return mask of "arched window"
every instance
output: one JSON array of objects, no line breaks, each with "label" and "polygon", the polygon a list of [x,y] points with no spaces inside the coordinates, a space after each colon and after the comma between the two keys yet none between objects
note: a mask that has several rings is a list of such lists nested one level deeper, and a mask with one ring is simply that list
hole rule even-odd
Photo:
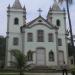
[{"label": "arched window", "polygon": [[33,52],[32,51],[28,51],[27,55],[28,59],[28,61],[32,61],[33,59]]},{"label": "arched window", "polygon": [[17,18],[14,19],[14,23],[15,25],[19,24],[19,19]]},{"label": "arched window", "polygon": [[56,21],[56,25],[59,26],[60,26],[60,20],[58,18]]},{"label": "arched window", "polygon": [[54,61],[54,55],[53,51],[50,51],[49,54],[49,61]]}]

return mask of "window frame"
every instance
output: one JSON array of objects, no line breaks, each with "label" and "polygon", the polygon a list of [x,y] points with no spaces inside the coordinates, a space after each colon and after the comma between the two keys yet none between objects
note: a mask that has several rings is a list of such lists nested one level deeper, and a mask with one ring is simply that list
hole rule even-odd
[{"label": "window frame", "polygon": [[14,25],[19,25],[19,20],[16,16],[16,18],[14,18]]},{"label": "window frame", "polygon": [[[14,46],[18,46],[19,44],[19,38],[18,37],[14,37],[13,40],[13,44]],[[17,41],[16,42],[16,40],[17,40]]]},{"label": "window frame", "polygon": [[27,53],[27,57],[28,61],[33,61],[33,52],[29,50]]},{"label": "window frame", "polygon": [[54,40],[53,33],[48,33],[48,42],[54,42]]},{"label": "window frame", "polygon": [[27,40],[28,42],[32,42],[33,40],[33,33],[29,32],[28,34],[27,32]]},{"label": "window frame", "polygon": [[62,39],[60,38],[58,38],[58,46],[62,46]]},{"label": "window frame", "polygon": [[61,23],[59,19],[56,20],[56,25],[59,26],[61,25]]},{"label": "window frame", "polygon": [[37,30],[37,42],[44,42],[44,30]]},{"label": "window frame", "polygon": [[55,52],[51,51],[49,53],[49,61],[53,62],[55,60],[54,57],[54,53]]}]

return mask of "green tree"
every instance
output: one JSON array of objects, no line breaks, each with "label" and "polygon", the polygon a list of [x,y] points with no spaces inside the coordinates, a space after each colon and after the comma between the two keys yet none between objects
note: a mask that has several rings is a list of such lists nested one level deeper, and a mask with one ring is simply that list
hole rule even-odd
[{"label": "green tree", "polygon": [[5,58],[6,46],[6,38],[2,36],[0,36],[0,68],[4,68],[5,62]]},{"label": "green tree", "polygon": [[20,74],[20,75],[24,75],[24,71],[27,69],[29,69],[27,68],[31,66],[29,65],[27,65],[27,56],[26,56],[19,50],[11,50],[10,53],[14,56],[15,60],[16,61],[11,61],[12,64],[19,70]]}]

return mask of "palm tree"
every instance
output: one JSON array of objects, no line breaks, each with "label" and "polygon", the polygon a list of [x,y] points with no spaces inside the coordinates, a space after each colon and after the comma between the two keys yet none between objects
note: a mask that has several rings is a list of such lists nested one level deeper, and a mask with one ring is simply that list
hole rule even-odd
[{"label": "palm tree", "polygon": [[23,71],[24,72],[30,65],[27,65],[27,56],[26,56],[19,50],[11,50],[10,53],[15,57],[15,61],[10,61],[14,66],[15,64],[15,67],[19,70],[20,74],[20,75],[24,75]]},{"label": "palm tree", "polygon": [[67,10],[68,18],[70,30],[71,42],[72,47],[74,48],[73,36],[72,29],[71,18],[70,18],[69,5],[71,5],[73,2],[73,0],[58,0],[59,3],[63,3],[65,1],[66,2],[66,6]]}]

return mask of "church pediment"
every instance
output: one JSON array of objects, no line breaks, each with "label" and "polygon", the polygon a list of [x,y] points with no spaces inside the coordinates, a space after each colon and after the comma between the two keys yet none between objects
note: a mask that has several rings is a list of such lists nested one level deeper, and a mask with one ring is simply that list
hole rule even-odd
[{"label": "church pediment", "polygon": [[33,27],[37,25],[43,25],[49,27],[47,28],[55,29],[56,27],[51,24],[41,16],[38,17],[32,21],[27,24],[28,29],[29,28]]}]

